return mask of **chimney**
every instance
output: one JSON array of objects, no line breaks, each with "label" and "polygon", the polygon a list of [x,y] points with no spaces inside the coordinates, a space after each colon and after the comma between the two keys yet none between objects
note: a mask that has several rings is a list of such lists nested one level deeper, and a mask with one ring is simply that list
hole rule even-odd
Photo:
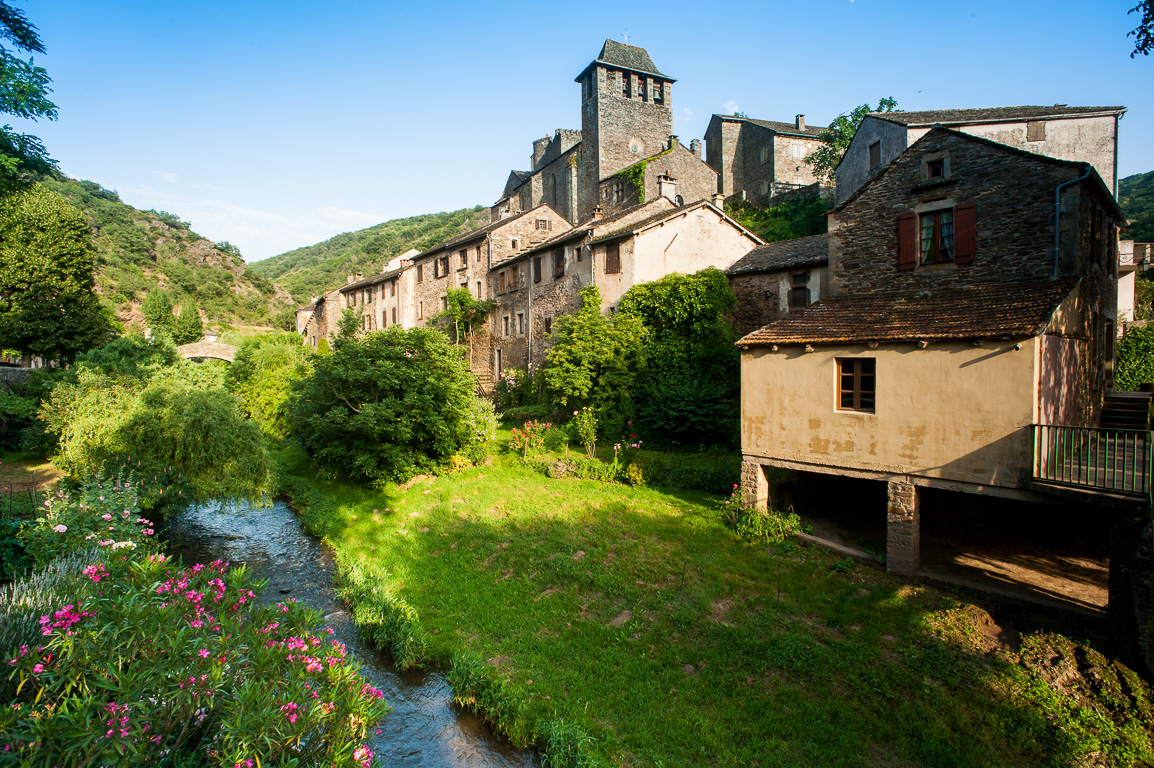
[{"label": "chimney", "polygon": [[712,196],[712,204],[717,208],[723,210],[725,197],[722,193],[714,193]]},{"label": "chimney", "polygon": [[668,148],[671,149],[675,147],[678,142],[678,136],[674,134],[669,134],[669,141]]},{"label": "chimney", "polygon": [[795,125],[797,130],[805,130],[805,114],[799,114],[795,116]]},{"label": "chimney", "polygon": [[355,281],[354,280],[354,275],[350,273],[347,273],[346,278],[346,285],[350,284]]},{"label": "chimney", "polygon": [[593,209],[592,215],[594,219],[599,220],[604,218],[604,212],[602,207],[599,205]]},{"label": "chimney", "polygon": [[667,198],[676,204],[677,200],[676,187],[677,183],[675,179],[667,175],[661,175],[657,177],[658,185],[658,196]]},{"label": "chimney", "polygon": [[701,141],[697,139],[691,140],[690,150],[697,159],[701,159]]},{"label": "chimney", "polygon": [[355,279],[358,281],[362,280],[364,277],[363,273],[359,272],[358,271],[355,275]]}]

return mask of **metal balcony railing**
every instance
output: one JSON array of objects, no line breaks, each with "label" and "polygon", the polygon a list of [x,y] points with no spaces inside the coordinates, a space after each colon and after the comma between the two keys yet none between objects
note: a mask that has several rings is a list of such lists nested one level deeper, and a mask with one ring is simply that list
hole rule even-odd
[{"label": "metal balcony railing", "polygon": [[1150,431],[1043,425],[1035,424],[1032,429],[1033,479],[1042,483],[1142,498],[1149,498],[1151,489],[1152,435]]}]

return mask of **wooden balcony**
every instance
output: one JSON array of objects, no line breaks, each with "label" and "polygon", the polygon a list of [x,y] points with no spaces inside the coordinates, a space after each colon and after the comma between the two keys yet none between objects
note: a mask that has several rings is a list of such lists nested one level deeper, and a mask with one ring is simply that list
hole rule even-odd
[{"label": "wooden balcony", "polygon": [[1144,430],[1075,427],[1035,424],[1032,429],[1033,479],[1036,483],[1135,498],[1148,499],[1151,493],[1152,432]]}]

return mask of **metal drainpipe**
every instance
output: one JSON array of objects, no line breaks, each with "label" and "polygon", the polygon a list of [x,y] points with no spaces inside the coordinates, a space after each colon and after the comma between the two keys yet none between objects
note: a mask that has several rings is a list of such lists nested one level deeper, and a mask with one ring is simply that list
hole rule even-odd
[{"label": "metal drainpipe", "polygon": [[1059,184],[1055,190],[1055,222],[1054,245],[1054,257],[1053,278],[1057,279],[1059,268],[1060,230],[1060,193],[1063,188],[1070,185],[1084,180],[1089,177],[1092,171],[1092,166],[1086,165],[1084,176]]}]

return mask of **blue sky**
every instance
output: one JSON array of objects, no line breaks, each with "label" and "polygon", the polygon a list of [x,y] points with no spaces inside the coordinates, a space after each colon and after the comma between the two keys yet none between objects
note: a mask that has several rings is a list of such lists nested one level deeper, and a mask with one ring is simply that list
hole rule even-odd
[{"label": "blue sky", "polygon": [[711,113],[741,111],[759,119],[790,120],[799,112],[819,126],[859,104],[891,95],[908,110],[1029,104],[1126,105],[1120,132],[1120,176],[1154,170],[1154,56],[1129,59],[1136,16],[1125,13],[1137,0],[920,2],[869,0],[796,0],[784,2],[523,3],[218,1],[15,0],[42,34],[48,53],[36,59],[52,76],[59,121],[12,125],[40,136],[65,173],[115,189],[132,205],[175,212],[207,238],[231,241],[250,262],[396,217],[492,203],[511,168],[526,169],[532,141],[559,128],[581,128],[576,77],[609,37],[646,47],[660,69],[678,80],[672,95],[677,131],[684,143],[703,136]]}]

